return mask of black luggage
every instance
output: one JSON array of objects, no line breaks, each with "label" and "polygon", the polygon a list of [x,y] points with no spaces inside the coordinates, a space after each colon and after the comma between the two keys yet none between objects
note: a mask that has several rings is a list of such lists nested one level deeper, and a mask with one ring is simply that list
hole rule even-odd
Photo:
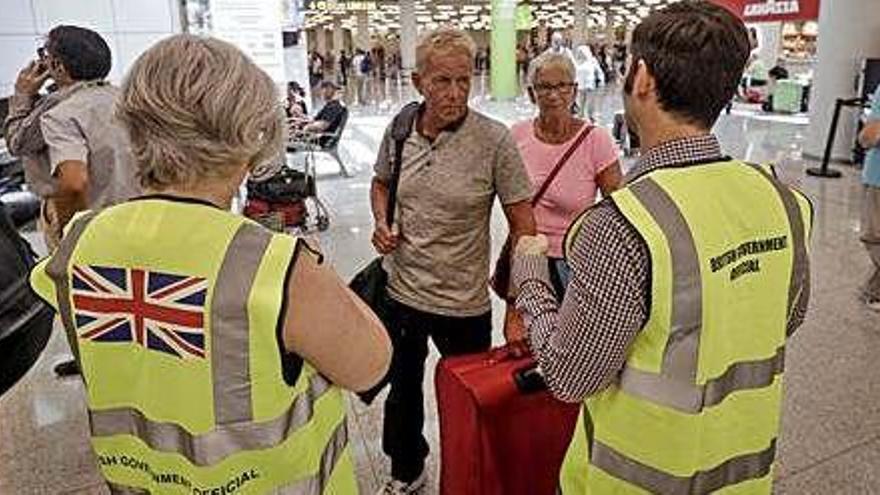
[{"label": "black luggage", "polygon": [[35,262],[35,256],[29,244],[21,237],[10,219],[4,204],[0,201],[0,396],[21,379],[32,366],[45,348],[52,330],[55,312],[31,290],[29,283],[29,272]]}]

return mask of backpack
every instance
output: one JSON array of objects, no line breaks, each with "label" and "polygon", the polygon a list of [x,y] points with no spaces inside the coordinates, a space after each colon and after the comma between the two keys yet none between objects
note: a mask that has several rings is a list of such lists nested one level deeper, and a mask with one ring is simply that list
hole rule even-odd
[{"label": "backpack", "polygon": [[360,66],[360,70],[362,74],[369,74],[372,69],[372,61],[370,55],[364,55],[361,61]]},{"label": "backpack", "polygon": [[55,312],[30,289],[29,274],[35,263],[36,256],[31,247],[19,234],[8,215],[5,204],[0,201],[0,397],[15,384],[31,367],[45,348],[52,330]]}]

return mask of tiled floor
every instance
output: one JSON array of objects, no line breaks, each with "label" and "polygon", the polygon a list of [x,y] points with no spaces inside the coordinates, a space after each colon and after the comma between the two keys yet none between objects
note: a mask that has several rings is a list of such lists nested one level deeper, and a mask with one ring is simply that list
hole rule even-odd
[{"label": "tiled floor", "polygon": [[[785,180],[802,188],[814,202],[816,214],[812,247],[813,293],[808,320],[788,345],[785,408],[777,488],[779,494],[880,494],[880,366],[880,314],[870,312],[856,300],[855,290],[871,266],[858,241],[861,194],[857,170],[842,166],[843,179],[821,180],[805,176],[804,168],[813,165],[800,156],[805,137],[805,117],[764,116],[747,107],[737,107],[731,116],[723,116],[716,129],[727,153],[753,161],[774,161]],[[50,368],[67,354],[60,332],[30,375],[0,402],[0,494],[104,493],[88,443],[82,386],[76,379],[56,380]],[[355,108],[343,141],[343,157],[356,173],[354,178],[340,179],[331,160],[319,157],[320,193],[332,212],[331,230],[321,235],[321,244],[340,274],[347,278],[374,256],[369,243],[372,226],[367,202],[371,161],[394,108],[411,90],[394,87],[376,93],[391,100],[365,108]],[[352,401],[350,420],[361,493],[373,493],[390,470],[381,450],[381,399],[369,408]],[[530,114],[532,110],[525,99],[502,104],[479,97],[473,103],[507,123]],[[429,419],[425,428],[434,450],[429,461],[430,483],[424,493],[436,493],[437,467],[437,426],[433,391],[428,394]],[[606,126],[621,103],[613,90],[597,99],[598,122]],[[493,239],[503,239],[504,227],[500,214],[494,215]],[[426,374],[426,389],[432,390],[432,373]],[[483,81],[478,81],[474,94],[483,94]],[[437,361],[433,354],[429,366]]]}]

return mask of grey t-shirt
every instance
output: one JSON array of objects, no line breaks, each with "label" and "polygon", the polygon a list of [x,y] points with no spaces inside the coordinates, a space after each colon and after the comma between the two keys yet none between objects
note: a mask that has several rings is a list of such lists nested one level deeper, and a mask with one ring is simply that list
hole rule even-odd
[{"label": "grey t-shirt", "polygon": [[[490,218],[495,195],[504,206],[529,200],[532,194],[530,182],[512,135],[504,125],[471,109],[459,128],[440,134],[433,143],[413,130],[405,144],[395,220],[401,236],[399,248],[385,258],[384,266],[389,275],[389,293],[395,300],[421,311],[447,316],[464,317],[480,315],[491,309],[488,285],[490,262]],[[388,127],[373,170],[380,180],[389,181],[394,147]]]}]

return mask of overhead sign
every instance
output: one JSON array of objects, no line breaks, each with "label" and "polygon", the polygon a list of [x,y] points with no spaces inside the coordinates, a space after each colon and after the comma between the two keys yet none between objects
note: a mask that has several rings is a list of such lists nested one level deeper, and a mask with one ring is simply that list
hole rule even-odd
[{"label": "overhead sign", "polygon": [[820,0],[712,0],[713,2],[726,7],[736,14],[746,22],[802,21],[818,19],[819,14]]},{"label": "overhead sign", "polygon": [[212,19],[212,34],[235,45],[251,58],[255,64],[269,74],[273,81],[280,83],[285,81],[282,27],[282,6],[279,0],[212,0],[210,4]]},{"label": "overhead sign", "polygon": [[378,4],[374,1],[356,1],[334,0],[314,0],[306,2],[306,7],[308,10],[325,11],[373,11],[378,9]]}]

